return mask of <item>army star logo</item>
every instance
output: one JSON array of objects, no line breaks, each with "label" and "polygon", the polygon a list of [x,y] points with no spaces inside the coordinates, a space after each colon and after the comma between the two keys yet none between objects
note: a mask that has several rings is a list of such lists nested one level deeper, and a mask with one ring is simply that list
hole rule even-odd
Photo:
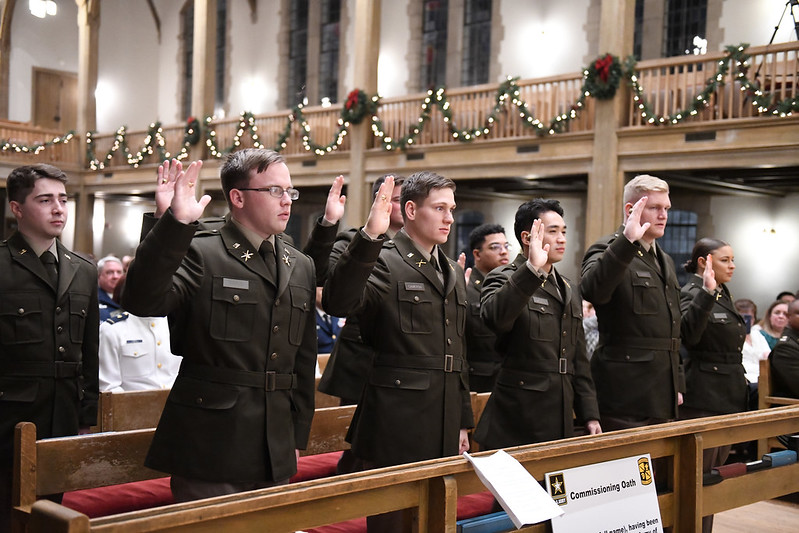
[{"label": "army star logo", "polygon": [[284,254],[282,258],[283,261],[286,266],[291,266],[290,259],[288,255],[289,254]]},{"label": "army star logo", "polygon": [[253,254],[250,250],[246,250],[243,255],[242,253],[241,260],[242,258],[245,262],[249,260],[253,255]]}]

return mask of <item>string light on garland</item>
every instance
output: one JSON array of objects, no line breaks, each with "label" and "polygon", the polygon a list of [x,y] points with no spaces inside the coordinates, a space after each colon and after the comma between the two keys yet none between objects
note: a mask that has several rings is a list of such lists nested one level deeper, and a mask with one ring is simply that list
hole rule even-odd
[{"label": "string light on garland", "polygon": [[677,111],[668,116],[660,116],[654,113],[651,107],[644,97],[644,91],[635,72],[635,60],[631,57],[625,62],[625,69],[633,91],[633,101],[647,124],[660,125],[677,124],[685,119],[696,115],[709,105],[713,94],[724,84],[725,79],[733,67],[735,80],[740,84],[741,91],[746,93],[751,100],[751,104],[757,109],[758,113],[776,115],[782,117],[790,116],[794,112],[799,111],[799,97],[787,98],[776,103],[774,94],[764,94],[758,82],[748,78],[749,62],[750,56],[745,53],[748,43],[744,43],[739,45],[726,47],[727,56],[717,62],[717,70],[715,74],[706,80],[706,84],[702,91],[693,99],[688,107]]},{"label": "string light on garland", "polygon": [[217,145],[216,140],[216,132],[212,127],[212,122],[215,117],[209,116],[205,117],[206,129],[206,144],[209,149],[211,156],[215,158],[220,158],[229,153],[235,150],[241,146],[241,140],[247,133],[252,140],[254,148],[263,148],[258,135],[253,113],[246,111],[241,113],[238,128],[230,146],[221,150]]},{"label": "string light on garland", "polygon": [[127,134],[126,127],[122,126],[116,131],[112,146],[101,161],[95,154],[95,144],[94,137],[97,132],[88,132],[86,137],[87,149],[87,158],[90,170],[100,170],[111,165],[114,156],[118,151],[124,154],[127,164],[136,169],[147,158],[157,153],[157,159],[161,161],[171,156],[165,149],[165,141],[160,121],[150,125],[145,137],[143,146],[135,155],[131,153],[127,141]]},{"label": "string light on garland", "polygon": [[49,147],[60,144],[66,144],[74,137],[75,133],[74,131],[70,131],[61,136],[57,136],[50,140],[40,143],[36,143],[32,145],[25,145],[16,143],[9,140],[4,140],[0,141],[0,148],[3,151],[37,155],[45,150]]}]

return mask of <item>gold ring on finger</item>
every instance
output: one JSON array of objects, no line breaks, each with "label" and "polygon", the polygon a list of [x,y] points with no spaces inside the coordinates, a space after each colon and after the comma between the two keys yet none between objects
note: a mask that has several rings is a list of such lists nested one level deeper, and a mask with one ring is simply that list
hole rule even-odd
[{"label": "gold ring on finger", "polygon": [[193,188],[195,184],[194,182],[189,182],[188,185],[191,188]]}]

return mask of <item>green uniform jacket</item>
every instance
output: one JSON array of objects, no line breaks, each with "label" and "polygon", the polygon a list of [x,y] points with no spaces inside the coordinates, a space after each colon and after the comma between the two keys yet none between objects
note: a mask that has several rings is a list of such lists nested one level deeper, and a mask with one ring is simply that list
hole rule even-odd
[{"label": "green uniform jacket", "polygon": [[599,420],[599,411],[585,347],[585,339],[582,324],[582,302],[578,291],[564,278],[559,297],[557,289],[545,278],[541,279],[526,266],[527,257],[519,254],[513,262],[492,271],[486,278],[482,294],[482,315],[487,325],[497,332],[498,346],[503,359],[497,382],[483,412],[474,437],[485,448],[494,449],[565,438],[574,436],[574,413],[581,424],[591,419]]},{"label": "green uniform jacket", "polygon": [[659,248],[660,270],[656,265],[654,259],[638,242],[632,244],[623,236],[623,225],[613,234],[600,239],[587,250],[582,263],[582,278],[580,286],[583,297],[595,306],[598,319],[599,343],[591,361],[592,372],[602,415],[649,417],[660,419],[675,419],[677,415],[677,392],[684,392],[684,377],[679,353],[680,335],[680,290],[672,259]]},{"label": "green uniform jacket", "polygon": [[773,395],[780,396],[799,398],[799,332],[787,326],[774,349],[769,356],[771,372]]},{"label": "green uniform jacket", "polygon": [[167,401],[145,464],[154,469],[187,477],[219,482],[282,481],[296,472],[295,449],[306,447],[314,406],[314,379],[316,355],[314,308],[315,271],[310,259],[282,241],[278,235],[275,240],[278,284],[274,282],[261,257],[231,221],[217,229],[195,233],[198,224],[185,225],[175,220],[170,211],[165,214],[141,243],[128,273],[122,301],[124,309],[139,316],[170,316],[173,353],[183,356],[181,368]]},{"label": "green uniform jacket", "polygon": [[466,288],[469,307],[467,315],[466,328],[467,359],[469,364],[470,390],[474,392],[491,392],[495,383],[502,359],[495,346],[497,340],[494,331],[484,323],[484,319],[480,316],[481,306],[481,293],[484,288],[484,275],[474,267]]},{"label": "green uniform jacket", "polygon": [[[361,395],[374,353],[372,348],[363,342],[358,317],[352,314],[346,317],[346,322],[338,337],[319,383],[318,390],[324,393],[341,398],[351,404],[356,403]],[[317,271],[317,283],[323,286],[328,273],[346,250],[358,230],[352,228],[336,234],[338,226],[322,226],[318,220],[304,250],[314,261]]]},{"label": "green uniform jacket", "polygon": [[748,387],[742,360],[742,346],[745,341],[746,329],[743,319],[736,310],[725,286],[720,284],[717,297],[704,290],[702,278],[695,274],[682,289],[680,306],[683,315],[681,324],[682,342],[688,355],[685,365],[686,387],[684,406],[714,414],[725,414],[746,411]]},{"label": "green uniform jacket", "polygon": [[459,266],[441,253],[438,259],[445,272],[442,286],[433,267],[423,258],[407,235],[402,231],[384,245],[382,240],[372,242],[359,232],[333,269],[325,285],[323,306],[330,314],[358,316],[364,340],[376,353],[348,435],[355,456],[381,466],[385,466],[458,454],[459,430],[474,425],[469,396],[467,368],[464,357],[464,332],[467,307],[463,273]]},{"label": "green uniform jacket", "polygon": [[98,393],[98,344],[99,310],[97,296],[97,270],[90,261],[66,249],[61,243],[57,243],[59,276],[57,289],[51,286],[43,264],[21,234],[16,233],[0,244],[0,455],[4,464],[10,465],[13,454],[13,433],[15,425],[23,420],[36,423],[37,439],[78,434],[79,427],[96,425]]}]

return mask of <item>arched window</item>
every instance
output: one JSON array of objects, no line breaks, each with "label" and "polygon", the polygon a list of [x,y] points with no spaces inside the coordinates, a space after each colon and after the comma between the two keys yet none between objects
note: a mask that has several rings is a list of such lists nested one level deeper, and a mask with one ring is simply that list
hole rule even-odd
[{"label": "arched window", "polygon": [[464,7],[463,45],[461,85],[475,85],[489,82],[489,71],[491,55],[491,22],[492,0],[466,0]]}]

